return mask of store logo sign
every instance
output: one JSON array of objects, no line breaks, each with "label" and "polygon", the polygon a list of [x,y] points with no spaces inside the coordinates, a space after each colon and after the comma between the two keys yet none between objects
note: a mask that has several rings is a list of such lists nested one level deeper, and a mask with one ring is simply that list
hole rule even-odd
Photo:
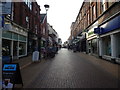
[{"label": "store logo sign", "polygon": [[97,27],[99,28],[94,28],[94,33],[97,34],[102,34],[103,30],[103,28]]}]

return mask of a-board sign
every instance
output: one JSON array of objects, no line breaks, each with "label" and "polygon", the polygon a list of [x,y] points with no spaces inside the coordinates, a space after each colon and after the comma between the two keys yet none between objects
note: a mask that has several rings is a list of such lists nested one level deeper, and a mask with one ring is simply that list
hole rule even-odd
[{"label": "a-board sign", "polygon": [[10,83],[14,84],[12,85],[18,84],[22,84],[23,85],[22,79],[20,71],[19,64],[17,63],[5,63],[7,64],[3,64],[2,75],[2,79],[3,81],[7,79],[11,80],[10,81]]}]

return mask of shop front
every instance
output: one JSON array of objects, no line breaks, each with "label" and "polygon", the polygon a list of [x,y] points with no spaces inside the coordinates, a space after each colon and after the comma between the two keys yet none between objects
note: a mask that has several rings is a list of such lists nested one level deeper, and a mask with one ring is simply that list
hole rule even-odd
[{"label": "shop front", "polygon": [[19,57],[22,57],[27,55],[27,30],[25,30],[22,28],[13,24],[12,26],[11,24],[11,29],[9,30],[6,29],[8,28],[3,29],[2,34],[2,49],[3,55],[8,55],[12,57],[12,60],[17,59],[19,59]]},{"label": "shop front", "polygon": [[78,46],[79,44],[78,48],[79,46],[79,51],[82,52],[86,52],[86,34],[87,33],[83,32],[78,35],[80,36],[76,36],[79,38]]},{"label": "shop front", "polygon": [[91,26],[88,30],[87,37],[87,53],[93,55],[98,56],[98,37],[95,33],[94,35],[94,28],[96,28],[98,24],[98,22],[97,22]]},{"label": "shop front", "polygon": [[120,63],[120,46],[119,48],[120,44],[120,15],[116,16],[105,23],[99,26],[99,29],[97,30],[97,34],[99,34],[99,56],[107,60],[108,60]]},{"label": "shop front", "polygon": [[39,46],[40,40],[42,38],[38,38],[37,35],[31,32],[29,32],[28,35],[28,52],[27,50],[28,54],[32,54],[35,50],[39,50]]},{"label": "shop front", "polygon": [[46,44],[46,39],[42,37],[41,40],[41,58],[44,58],[45,56]]}]

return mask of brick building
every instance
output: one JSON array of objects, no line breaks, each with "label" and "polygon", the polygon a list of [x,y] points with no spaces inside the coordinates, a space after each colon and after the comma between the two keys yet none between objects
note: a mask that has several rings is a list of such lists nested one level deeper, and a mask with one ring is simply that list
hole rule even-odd
[{"label": "brick building", "polygon": [[30,53],[34,51],[34,49],[39,47],[40,46],[39,42],[40,43],[39,41],[40,37],[40,6],[36,3],[38,2],[28,2],[25,0],[25,2],[15,2],[14,5],[14,12],[15,10],[13,18],[16,23],[25,28],[28,29],[28,53]]},{"label": "brick building", "polygon": [[[75,28],[78,32],[75,37],[79,40],[80,43],[79,44],[81,49],[85,49],[83,51],[96,56],[100,56],[101,57],[109,60],[113,60],[117,62],[119,62],[120,54],[120,50],[118,46],[120,45],[120,43],[118,43],[120,39],[120,21],[119,23],[120,15],[120,10],[119,5],[120,7],[120,2],[115,0],[116,1],[110,1],[106,2],[106,0],[97,0],[97,2],[93,2],[89,1],[91,2],[87,2],[84,1],[80,9],[75,21],[74,30]],[[74,39],[73,41],[75,41]],[[80,38],[77,38],[78,37]]]},{"label": "brick building", "polygon": [[47,48],[45,47],[47,47],[48,37],[48,32],[47,23],[47,19],[46,14],[40,14],[41,18],[41,47]]},{"label": "brick building", "polygon": [[[11,2],[12,8],[11,13],[10,15],[6,15],[5,18],[5,27],[3,29],[11,29],[9,30],[4,30],[3,33],[3,49],[7,51],[8,55],[11,55],[12,57],[12,59],[18,59],[20,57],[28,55],[28,53],[33,53],[31,52],[35,50],[36,49],[40,49],[40,40],[41,36],[39,35],[41,35],[40,28],[40,6],[36,3],[38,2],[33,2],[26,0],[21,1],[23,2]],[[8,27],[9,25],[9,28]]]}]

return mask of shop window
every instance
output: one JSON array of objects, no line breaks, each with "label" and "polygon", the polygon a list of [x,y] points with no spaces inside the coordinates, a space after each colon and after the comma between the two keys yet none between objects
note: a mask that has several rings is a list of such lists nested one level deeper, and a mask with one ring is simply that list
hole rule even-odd
[{"label": "shop window", "polygon": [[24,43],[20,42],[19,45],[19,55],[25,55],[26,53],[26,43]]},{"label": "shop window", "polygon": [[2,54],[3,56],[7,56],[11,55],[11,42],[8,40],[3,40],[2,43]]},{"label": "shop window", "polygon": [[106,36],[108,37],[105,37],[105,42],[104,40],[105,46],[104,44],[105,50],[105,55],[107,55],[111,56],[111,43],[110,36]]},{"label": "shop window", "polygon": [[92,47],[92,52],[95,54],[97,54],[97,39],[93,39],[92,42],[91,49]]},{"label": "shop window", "polygon": [[92,7],[92,20],[93,22],[96,18],[96,9],[95,5],[93,6]]}]

